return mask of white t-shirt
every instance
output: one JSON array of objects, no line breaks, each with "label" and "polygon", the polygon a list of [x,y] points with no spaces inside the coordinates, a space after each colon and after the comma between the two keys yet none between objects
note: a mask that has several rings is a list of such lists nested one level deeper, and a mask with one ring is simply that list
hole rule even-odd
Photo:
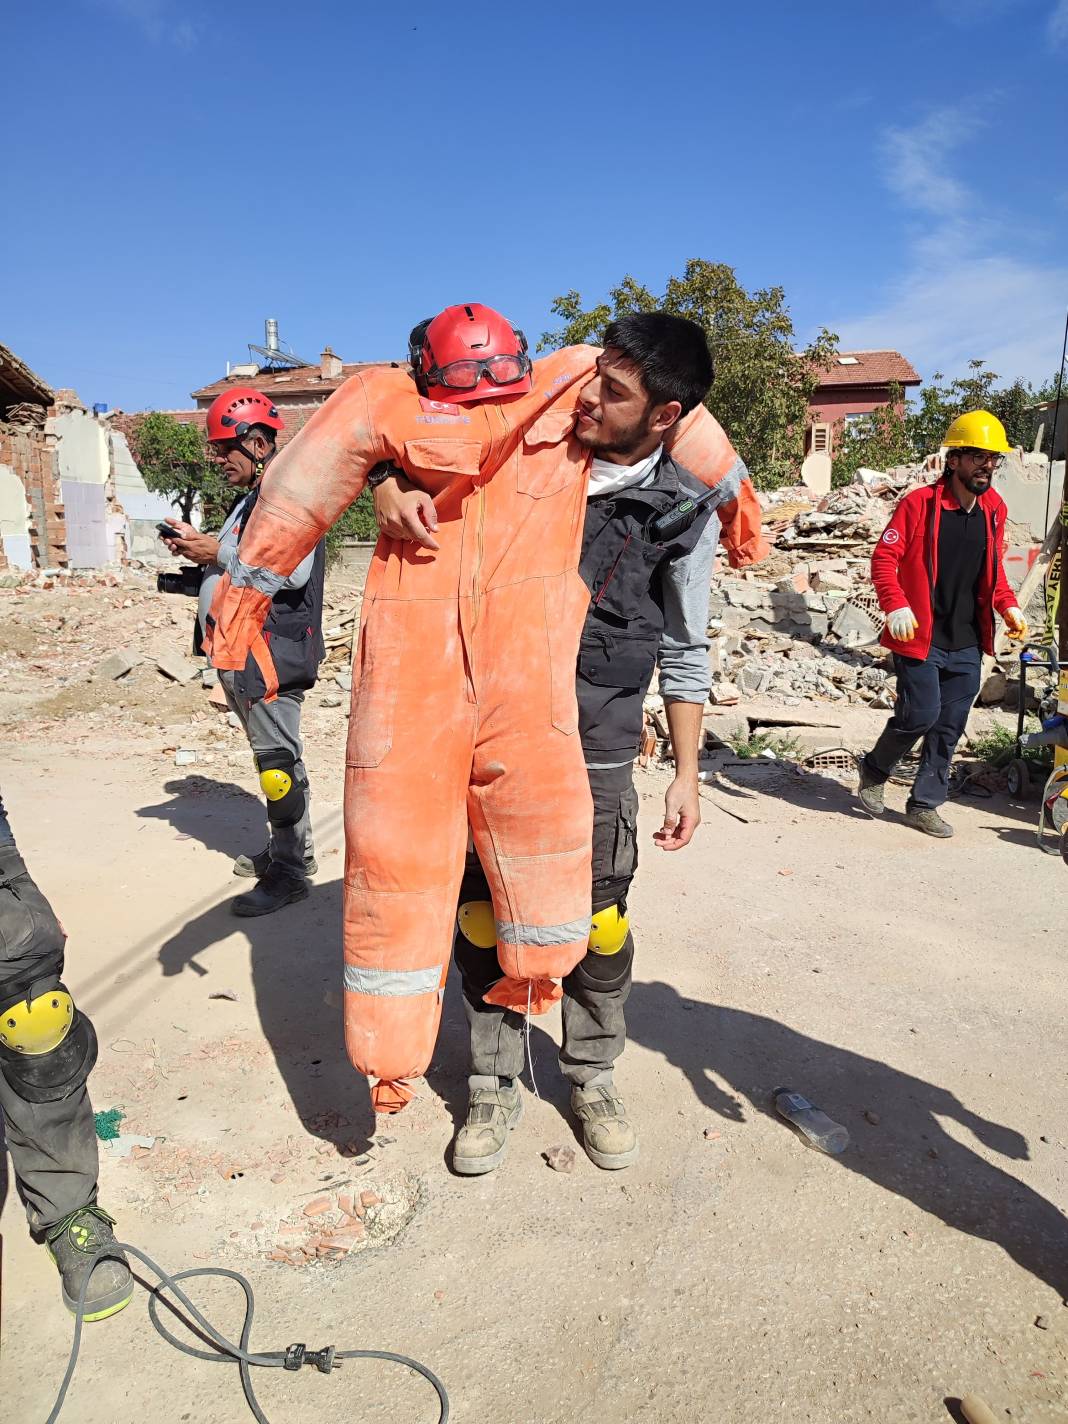
[{"label": "white t-shirt", "polygon": [[594,497],[639,484],[653,471],[662,454],[663,448],[661,444],[648,456],[637,464],[629,466],[611,463],[598,457],[593,459],[589,476],[589,496]]}]

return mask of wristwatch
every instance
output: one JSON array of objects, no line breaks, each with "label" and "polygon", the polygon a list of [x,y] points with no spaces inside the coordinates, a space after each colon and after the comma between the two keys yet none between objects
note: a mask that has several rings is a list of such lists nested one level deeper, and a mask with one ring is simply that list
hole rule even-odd
[{"label": "wristwatch", "polygon": [[404,473],[390,461],[378,463],[367,475],[367,485],[372,489],[376,488],[388,479],[400,476]]}]

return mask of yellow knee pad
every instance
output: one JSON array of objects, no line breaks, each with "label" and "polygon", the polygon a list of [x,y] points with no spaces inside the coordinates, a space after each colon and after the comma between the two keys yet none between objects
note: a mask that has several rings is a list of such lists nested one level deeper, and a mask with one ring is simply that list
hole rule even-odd
[{"label": "yellow knee pad", "polygon": [[491,901],[467,901],[460,905],[457,916],[457,925],[461,935],[477,948],[486,949],[495,949],[497,944],[497,934],[495,917]]},{"label": "yellow knee pad", "polygon": [[629,920],[618,904],[604,908],[592,916],[591,931],[588,943],[590,950],[595,954],[609,956],[618,953],[625,943],[629,932]]},{"label": "yellow knee pad", "polygon": [[7,1007],[0,1016],[0,1044],[15,1053],[34,1056],[52,1052],[63,1042],[71,1028],[74,1016],[74,1005],[71,996],[64,989],[55,988],[28,999],[21,999]]}]

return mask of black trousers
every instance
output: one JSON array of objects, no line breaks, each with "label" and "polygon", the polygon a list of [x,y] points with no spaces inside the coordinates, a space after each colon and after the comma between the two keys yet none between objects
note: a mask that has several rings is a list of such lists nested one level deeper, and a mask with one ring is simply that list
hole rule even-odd
[{"label": "black trousers", "polygon": [[899,760],[922,738],[920,765],[908,801],[910,809],[937,808],[947,800],[950,765],[980,687],[981,653],[976,647],[951,652],[933,646],[924,661],[894,654],[897,681],[897,702],[892,716],[875,746],[865,757],[866,768],[877,780],[886,781]]},{"label": "black trousers", "polygon": [[[625,1008],[631,985],[634,945],[629,931],[623,945],[613,956],[589,952],[563,983],[561,1070],[574,1085],[585,1086],[610,1081],[612,1068],[626,1044]],[[484,1003],[483,995],[501,974],[494,948],[479,948],[457,931],[454,956],[460,973],[471,1044],[471,1087],[496,1086],[501,1079],[517,1079],[524,1066],[524,1016]],[[633,783],[633,764],[614,768],[588,769],[594,804],[592,907],[594,911],[624,903],[637,866],[637,793]],[[490,900],[488,884],[476,856],[469,859],[461,890],[461,902]]]}]

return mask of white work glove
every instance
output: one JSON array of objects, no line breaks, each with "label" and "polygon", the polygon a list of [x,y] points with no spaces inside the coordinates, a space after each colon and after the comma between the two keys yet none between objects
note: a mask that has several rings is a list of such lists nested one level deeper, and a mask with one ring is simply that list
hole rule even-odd
[{"label": "white work glove", "polygon": [[896,641],[903,642],[909,642],[914,638],[918,628],[918,622],[910,607],[906,606],[888,614],[886,621],[891,637]]},{"label": "white work glove", "polygon": [[1007,629],[1009,637],[1022,640],[1027,636],[1028,626],[1019,607],[1014,606],[1006,610],[1002,616]]}]

